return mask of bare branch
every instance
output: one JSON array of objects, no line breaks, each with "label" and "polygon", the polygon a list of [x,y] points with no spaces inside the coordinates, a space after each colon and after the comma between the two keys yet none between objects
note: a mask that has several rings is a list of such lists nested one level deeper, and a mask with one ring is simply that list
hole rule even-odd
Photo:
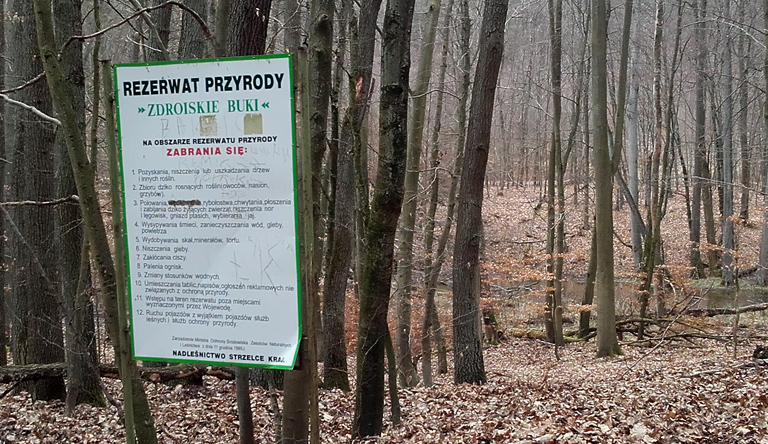
[{"label": "bare branch", "polygon": [[75,203],[79,203],[79,196],[75,195],[68,196],[50,201],[22,201],[4,202],[0,202],[0,207],[8,207],[31,206],[52,206],[70,202]]},{"label": "bare branch", "polygon": [[3,90],[0,90],[0,94],[6,94],[16,92],[26,88],[36,83],[45,77],[44,72],[37,75],[37,76],[21,85],[11,88]]},{"label": "bare branch", "polygon": [[91,34],[78,36],[72,36],[62,47],[59,54],[63,53],[63,52],[70,43],[77,40],[82,41],[90,39],[102,35],[111,30],[121,26],[126,23],[144,14],[153,10],[163,8],[170,5],[174,5],[189,13],[199,24],[207,40],[213,41],[212,35],[204,20],[192,9],[180,2],[175,0],[169,0],[162,4],[143,8],[137,11],[120,21],[116,23]]},{"label": "bare branch", "polygon": [[0,97],[9,103],[20,107],[28,110],[45,120],[50,122],[58,126],[61,126],[61,122],[57,119],[44,113],[35,107],[19,101],[12,99],[5,94],[0,93]]}]

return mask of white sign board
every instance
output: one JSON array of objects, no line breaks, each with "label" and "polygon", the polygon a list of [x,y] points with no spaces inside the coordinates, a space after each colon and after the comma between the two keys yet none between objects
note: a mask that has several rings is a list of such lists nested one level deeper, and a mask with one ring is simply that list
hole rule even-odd
[{"label": "white sign board", "polygon": [[289,369],[295,364],[301,334],[294,143],[293,90],[289,55],[148,64],[115,65],[115,73],[124,197],[127,256],[134,354],[137,359],[224,364]]}]

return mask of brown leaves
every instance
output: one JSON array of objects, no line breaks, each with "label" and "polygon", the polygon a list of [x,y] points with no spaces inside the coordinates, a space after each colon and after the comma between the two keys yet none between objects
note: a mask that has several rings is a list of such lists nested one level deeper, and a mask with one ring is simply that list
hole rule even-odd
[{"label": "brown leaves", "polygon": [[[434,388],[400,389],[403,418],[402,426],[387,425],[379,443],[591,443],[731,442],[758,443],[768,434],[768,398],[763,391],[768,381],[768,369],[761,367],[739,368],[723,347],[707,342],[704,348],[661,348],[646,357],[643,349],[629,348],[626,355],[611,359],[595,359],[592,346],[571,345],[560,349],[561,361],[555,361],[550,345],[534,340],[516,340],[485,350],[488,384],[454,386],[451,374],[436,377]],[[238,443],[238,426],[233,383],[206,376],[204,386],[146,384],[161,443]],[[114,407],[100,409],[79,405],[73,417],[65,417],[62,402],[32,402],[26,393],[5,398],[0,404],[0,441],[12,443],[87,443],[124,442],[124,432]],[[354,394],[334,390],[321,392],[320,405],[322,442],[350,442]],[[266,390],[252,389],[252,405],[257,442],[269,442],[272,438],[272,409]],[[120,382],[105,380],[113,396],[120,398]],[[724,370],[706,374],[712,368]]]}]

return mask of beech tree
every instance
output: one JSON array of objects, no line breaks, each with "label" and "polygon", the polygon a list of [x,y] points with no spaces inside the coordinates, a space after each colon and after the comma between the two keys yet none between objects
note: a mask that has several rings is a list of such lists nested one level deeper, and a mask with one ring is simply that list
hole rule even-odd
[{"label": "beech tree", "polygon": [[[615,294],[614,279],[612,194],[613,188],[612,174],[597,173],[595,177],[595,216],[596,258],[595,293],[597,300],[597,338],[598,356],[610,356],[621,353],[616,333],[615,322]],[[607,5],[605,0],[596,0],[591,3],[591,45],[592,61],[591,84],[592,109],[591,116],[593,132],[594,160],[595,170],[599,172],[612,171],[611,155],[608,144],[608,131],[607,108],[608,103],[607,86]]]},{"label": "beech tree", "polygon": [[403,200],[403,187],[406,160],[409,76],[410,60],[410,41],[414,4],[414,0],[388,0],[384,20],[382,47],[381,91],[379,130],[379,160],[369,215],[365,231],[365,253],[362,259],[362,273],[360,285],[360,322],[358,331],[356,400],[352,435],[361,437],[379,435],[383,425],[384,389],[384,355],[386,342],[391,340],[387,321],[394,251],[395,234]]},{"label": "beech tree", "polygon": [[[52,207],[25,206],[13,209],[13,218],[8,220],[11,264],[12,338],[12,351],[14,364],[64,362],[63,334],[60,320],[62,316],[56,285],[56,265],[54,243],[54,215]],[[12,163],[8,193],[8,199],[19,200],[46,201],[54,199],[54,155],[55,125],[29,113],[11,113],[5,115],[6,152]],[[15,15],[24,19],[8,22],[8,67],[6,74],[6,85],[18,86],[37,76],[44,69],[41,61],[36,55],[35,27],[29,25],[34,16],[33,5],[28,1],[19,0],[9,3]],[[51,115],[53,110],[50,94],[44,83],[38,82],[17,92],[16,100],[32,105],[45,114]],[[35,400],[65,399],[65,386],[62,377],[32,382],[29,390]]]},{"label": "beech tree", "polygon": [[479,260],[481,237],[483,190],[489,150],[490,134],[496,87],[504,46],[504,34],[508,5],[508,0],[486,0],[480,34],[478,61],[475,73],[469,115],[465,158],[458,199],[457,223],[453,267],[454,289],[453,296],[454,382],[459,383],[482,383],[486,381],[480,333],[480,322],[479,303],[481,285]]}]

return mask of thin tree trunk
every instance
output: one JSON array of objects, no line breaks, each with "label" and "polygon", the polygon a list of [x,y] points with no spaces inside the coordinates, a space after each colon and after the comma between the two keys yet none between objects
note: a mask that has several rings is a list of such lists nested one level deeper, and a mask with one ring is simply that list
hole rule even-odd
[{"label": "thin tree trunk", "polygon": [[[741,155],[741,186],[742,184],[739,218],[746,222],[749,218],[749,205],[751,185],[751,149],[748,140],[748,108],[749,104],[748,95],[749,93],[748,88],[749,62],[748,58],[750,45],[746,45],[747,35],[740,32],[738,41],[739,69],[740,74],[738,87],[739,105],[739,140]],[[743,22],[745,11],[745,7],[740,8],[740,21]]]},{"label": "thin tree trunk", "polygon": [[338,22],[339,48],[334,76],[331,104],[332,114],[332,134],[329,146],[331,170],[331,188],[327,224],[327,246],[323,298],[324,372],[323,383],[325,388],[339,388],[346,391],[350,390],[347,361],[347,352],[345,330],[346,290],[353,250],[354,231],[354,161],[352,154],[354,141],[350,120],[339,122],[340,118],[339,112],[344,56],[346,49],[346,34],[347,12],[346,7],[342,6]]},{"label": "thin tree trunk", "polygon": [[394,253],[394,239],[403,199],[403,186],[406,162],[409,72],[410,62],[410,41],[414,4],[414,0],[389,0],[386,7],[382,48],[381,91],[379,131],[379,155],[376,179],[368,221],[365,232],[365,252],[360,287],[360,323],[358,332],[356,400],[352,431],[353,437],[377,436],[381,433],[383,424],[384,378],[384,346],[389,333],[387,321]]},{"label": "thin tree trunk", "polygon": [[412,106],[409,126],[407,162],[404,185],[404,197],[399,230],[399,237],[396,261],[397,269],[395,288],[395,296],[397,304],[397,323],[396,336],[399,385],[407,387],[418,385],[419,379],[413,361],[411,351],[411,302],[413,295],[412,274],[413,264],[413,248],[419,181],[420,163],[423,139],[427,94],[430,82],[437,23],[440,11],[440,0],[431,0],[428,6],[422,34],[421,52],[412,94]]},{"label": "thin tree trunk", "polygon": [[432,313],[436,313],[435,302],[436,285],[432,285],[432,277],[437,264],[434,248],[434,232],[437,207],[439,196],[439,175],[438,169],[440,157],[439,141],[442,125],[443,101],[448,52],[449,47],[448,42],[450,34],[450,21],[453,8],[454,0],[450,0],[444,14],[441,36],[442,47],[441,61],[437,84],[437,95],[435,101],[435,121],[430,141],[430,158],[429,167],[431,172],[429,190],[429,201],[424,232],[425,252],[425,314],[422,326],[422,374],[425,387],[433,386],[432,365],[432,349],[431,345],[432,331],[439,332],[440,326],[438,318],[434,323]]},{"label": "thin tree trunk", "polygon": [[[757,278],[757,284],[765,287],[768,283],[768,169],[766,169],[766,177],[764,178],[763,193],[763,201],[766,208],[763,212],[763,217]],[[765,96],[763,106],[763,137],[764,150],[768,148],[768,95]],[[768,52],[765,52],[763,62],[763,80],[766,91],[768,91]],[[768,28],[768,0],[763,0],[764,27]],[[768,33],[764,37],[764,41],[768,46]]]},{"label": "thin tree trunk", "polygon": [[[734,280],[733,262],[734,258],[734,233],[732,216],[734,212],[733,203],[733,158],[732,135],[733,127],[732,122],[733,110],[731,32],[730,25],[723,24],[722,60],[720,84],[722,101],[721,123],[723,163],[722,172],[723,180],[722,189],[723,195],[722,220],[723,251],[722,262],[722,285],[727,286],[733,285]],[[730,17],[730,0],[725,0],[723,7],[726,19]]]},{"label": "thin tree trunk", "polygon": [[[65,80],[57,58],[58,50],[54,37],[51,5],[48,0],[34,0],[38,37],[38,44],[54,106],[65,132],[69,156],[73,167],[86,231],[102,286],[102,292],[108,323],[108,331],[113,340],[116,356],[120,356],[123,351],[127,352],[130,343],[128,330],[120,328],[118,303],[115,282],[115,270],[95,188],[94,168],[90,165],[82,136],[78,128],[77,118],[69,96],[66,91]],[[153,444],[157,442],[156,433],[142,385],[135,386],[133,376],[130,372],[121,374],[125,385],[137,391],[137,407],[141,412],[141,420],[135,425],[140,444]],[[121,364],[135,372],[135,361],[124,362],[121,356]],[[128,434],[129,438],[133,431],[129,430]]]}]

